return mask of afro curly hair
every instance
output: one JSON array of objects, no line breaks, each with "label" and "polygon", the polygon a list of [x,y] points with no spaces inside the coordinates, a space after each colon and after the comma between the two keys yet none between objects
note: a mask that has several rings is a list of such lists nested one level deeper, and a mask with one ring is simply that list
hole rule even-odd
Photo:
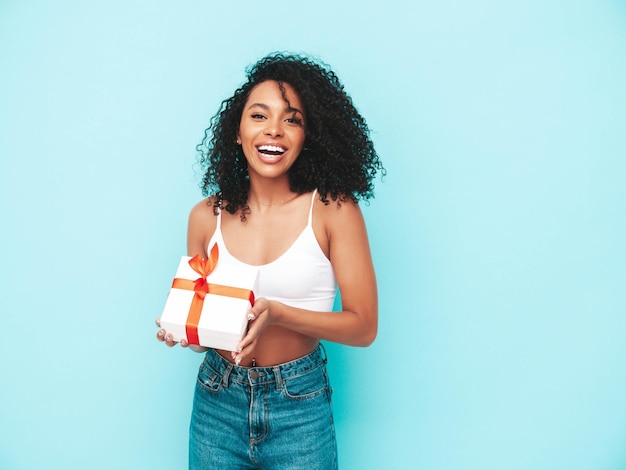
[{"label": "afro curly hair", "polygon": [[197,147],[199,154],[199,162],[203,175],[200,185],[204,196],[215,195],[214,204],[215,212],[226,201],[224,209],[233,214],[240,210],[242,221],[250,210],[248,204],[249,181],[247,163],[240,146],[236,142],[241,118],[245,104],[252,89],[260,83],[270,80],[278,82],[284,94],[283,82],[289,84],[298,94],[303,104],[306,119],[305,140],[303,149],[288,173],[291,191],[300,194],[316,189],[325,205],[330,203],[329,198],[340,203],[350,200],[356,202],[373,198],[373,180],[379,170],[383,176],[385,171],[371,140],[368,126],[353,104],[343,85],[329,66],[306,56],[277,53],[272,53],[246,69],[247,81],[229,98],[223,101],[219,110],[212,118],[202,141]]}]

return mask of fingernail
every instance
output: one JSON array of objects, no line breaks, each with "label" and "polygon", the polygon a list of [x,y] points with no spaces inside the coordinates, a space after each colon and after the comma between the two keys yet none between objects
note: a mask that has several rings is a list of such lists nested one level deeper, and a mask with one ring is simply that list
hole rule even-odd
[{"label": "fingernail", "polygon": [[236,361],[236,365],[239,366],[241,362],[241,358],[238,358]]},{"label": "fingernail", "polygon": [[254,319],[255,318],[254,314],[250,313],[248,313],[247,317],[248,321],[250,321]]},{"label": "fingernail", "polygon": [[242,351],[242,348],[240,347],[238,348],[237,348],[236,352],[239,353],[243,352]]},{"label": "fingernail", "polygon": [[165,336],[164,335],[164,331],[162,330],[161,330],[158,332],[158,336],[161,337]]}]

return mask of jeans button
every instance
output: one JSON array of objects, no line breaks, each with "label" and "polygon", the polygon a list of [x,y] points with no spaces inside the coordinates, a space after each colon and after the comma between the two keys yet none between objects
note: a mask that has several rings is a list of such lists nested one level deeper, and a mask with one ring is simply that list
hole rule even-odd
[{"label": "jeans button", "polygon": [[252,380],[254,380],[258,379],[259,375],[259,372],[255,370],[251,370],[250,372],[249,370],[249,375]]}]

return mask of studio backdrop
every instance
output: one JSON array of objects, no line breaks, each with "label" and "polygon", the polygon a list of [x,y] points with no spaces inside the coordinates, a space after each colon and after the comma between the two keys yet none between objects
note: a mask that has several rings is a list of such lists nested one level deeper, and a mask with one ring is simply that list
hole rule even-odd
[{"label": "studio backdrop", "polygon": [[618,0],[420,1],[217,2],[210,0],[144,1],[0,0],[0,8],[0,418],[0,468],[9,470],[56,469],[186,469],[188,428],[192,395],[201,355],[157,343],[154,319],[160,315],[177,261],[185,252],[187,215],[201,197],[195,149],[218,106],[244,79],[244,68],[271,51],[306,53],[331,64],[367,121],[388,175],[376,181],[375,199],[363,206],[379,285],[380,328],[376,343],[365,349],[327,344],[341,469],[505,470],[620,470],[626,468],[626,5]]}]

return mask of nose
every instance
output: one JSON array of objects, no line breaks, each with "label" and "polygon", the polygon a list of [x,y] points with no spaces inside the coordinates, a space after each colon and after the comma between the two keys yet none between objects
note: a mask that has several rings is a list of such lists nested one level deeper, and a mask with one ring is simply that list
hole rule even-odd
[{"label": "nose", "polygon": [[282,121],[278,120],[268,120],[266,129],[264,130],[265,134],[269,136],[274,137],[282,136],[283,134]]}]

